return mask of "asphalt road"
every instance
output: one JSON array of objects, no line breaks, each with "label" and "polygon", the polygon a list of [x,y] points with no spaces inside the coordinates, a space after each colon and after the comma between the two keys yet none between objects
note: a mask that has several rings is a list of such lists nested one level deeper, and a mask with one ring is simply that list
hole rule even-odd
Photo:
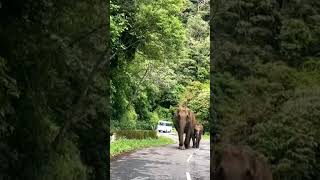
[{"label": "asphalt road", "polygon": [[176,144],[159,147],[149,148],[137,151],[121,157],[111,162],[111,179],[114,180],[185,180],[210,180],[210,144],[208,140],[201,140],[199,149],[192,148],[185,150],[178,150],[178,139],[176,134],[160,134],[166,136],[167,136],[175,140]]}]

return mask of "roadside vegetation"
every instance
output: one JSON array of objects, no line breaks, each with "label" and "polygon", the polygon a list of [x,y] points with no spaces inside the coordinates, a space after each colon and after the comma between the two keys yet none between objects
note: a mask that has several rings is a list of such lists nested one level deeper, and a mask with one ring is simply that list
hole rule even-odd
[{"label": "roadside vegetation", "polygon": [[110,91],[108,69],[105,62],[107,58],[100,58],[106,55],[108,38],[107,31],[107,1],[93,0],[70,0],[66,1],[44,0],[37,1],[1,0],[0,5],[0,118],[0,179],[13,180],[19,179],[32,180],[70,180],[74,179],[83,180],[107,179],[106,173],[109,168],[107,153],[105,148],[108,128],[108,100]]},{"label": "roadside vegetation", "polygon": [[122,154],[123,153],[129,152],[140,149],[149,147],[153,147],[171,144],[172,144],[175,142],[171,139],[166,137],[160,136],[159,138],[155,138],[139,139],[131,139],[121,138],[110,144],[110,159],[112,159],[118,155]]},{"label": "roadside vegetation", "polygon": [[312,180],[320,177],[320,125],[319,121],[320,113],[320,51],[319,47],[320,41],[320,1],[312,0],[305,1],[249,0],[227,0],[222,3],[214,1],[211,8],[214,12],[213,36],[212,47],[218,47],[213,52],[211,81],[213,80],[213,96],[215,100],[213,104],[214,110],[212,114],[214,118],[212,123],[219,134],[220,141],[235,144],[247,145],[266,156],[271,164],[275,180],[286,180],[297,179]]},{"label": "roadside vegetation", "polygon": [[180,104],[185,104],[197,114],[197,118],[199,122],[203,123],[207,131],[209,131],[209,101],[210,97],[209,76],[210,69],[209,56],[209,4],[208,2],[200,6],[198,11],[198,1],[182,0],[166,0],[150,1],[146,0],[132,1],[127,1],[111,0],[111,18],[112,52],[115,56],[111,60],[111,64],[112,70],[111,75],[112,79],[111,84],[112,88],[111,99],[112,105],[111,130],[122,130],[126,129],[135,130],[155,130],[158,120],[165,119],[171,121],[174,110]]},{"label": "roadside vegetation", "polygon": [[163,119],[171,121],[176,107],[181,104],[185,104],[197,114],[197,120],[203,124],[207,131],[209,131],[209,103],[210,97],[209,74],[209,4],[203,4],[198,12],[198,2],[188,0],[130,1],[123,1],[111,0],[111,16],[112,50],[115,55],[111,62],[112,71],[111,75],[112,79],[111,84],[112,88],[111,99],[112,114],[111,119],[111,129],[127,139],[119,139],[111,144],[111,157],[122,153],[146,147],[163,145],[173,143],[173,140],[161,136],[157,139],[151,139],[141,134],[141,130],[148,130],[155,131],[158,121]]},{"label": "roadside vegetation", "polygon": [[117,130],[119,131],[115,131],[115,136],[118,138],[135,139],[142,139],[153,138],[153,139],[157,138],[157,132],[153,130]]},{"label": "roadside vegetation", "polygon": [[210,133],[209,132],[205,132],[205,133],[201,138],[205,140],[210,140]]}]

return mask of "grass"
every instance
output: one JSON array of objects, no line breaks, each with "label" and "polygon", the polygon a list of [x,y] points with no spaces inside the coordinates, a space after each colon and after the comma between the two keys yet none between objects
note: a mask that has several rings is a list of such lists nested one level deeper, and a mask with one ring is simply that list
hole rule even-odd
[{"label": "grass", "polygon": [[110,151],[111,159],[123,153],[129,152],[131,151],[140,149],[148,147],[158,146],[170,144],[173,144],[174,142],[172,139],[165,137],[160,136],[158,139],[150,139],[152,138],[146,139],[120,139],[110,144]]},{"label": "grass", "polygon": [[202,137],[202,138],[206,140],[210,140],[210,133],[206,132],[205,133]]}]

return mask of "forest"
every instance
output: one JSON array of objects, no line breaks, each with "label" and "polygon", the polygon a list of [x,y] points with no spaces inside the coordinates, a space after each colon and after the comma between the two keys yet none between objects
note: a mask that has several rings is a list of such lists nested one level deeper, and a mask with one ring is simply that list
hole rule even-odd
[{"label": "forest", "polygon": [[0,179],[12,180],[21,179],[34,180],[107,179],[109,166],[108,149],[109,130],[127,129],[136,130],[154,130],[158,120],[171,119],[174,108],[183,103],[197,114],[197,119],[205,125],[206,130],[210,129],[212,134],[217,134],[218,142],[212,137],[212,154],[219,143],[241,144],[248,145],[265,156],[272,166],[273,175],[275,180],[311,180],[320,178],[320,0],[215,0],[207,1],[185,0],[111,0],[109,4],[101,0],[56,1],[52,0],[0,0]]},{"label": "forest", "polygon": [[[230,0],[222,1],[216,0],[211,2],[211,70],[212,106],[211,115],[212,132],[218,133],[218,142],[247,145],[266,156],[272,167],[274,179],[281,180],[301,179],[305,180],[318,179],[320,175],[320,120],[320,39],[320,1],[314,0],[301,1],[297,0]],[[211,142],[214,148],[216,142]]]},{"label": "forest", "polygon": [[70,180],[107,179],[108,160],[107,155],[108,135],[109,131],[108,126],[109,81],[108,68],[109,57],[107,44],[108,40],[108,2],[97,0],[70,0],[66,1],[42,0],[37,1],[27,0],[0,0],[0,180],[16,180],[20,179],[33,180]]},{"label": "forest", "polygon": [[209,57],[210,53],[209,18],[209,2],[200,4],[196,1],[182,0],[167,0],[151,1],[147,0],[129,1],[111,0],[111,45],[114,56],[111,60],[111,130],[124,129],[134,129],[155,130],[158,120],[165,119],[171,121],[173,117],[173,113],[178,105],[186,105],[192,109],[197,115],[197,119],[204,124],[208,132],[210,90],[209,79],[210,66]]},{"label": "forest", "polygon": [[107,179],[109,168],[109,130],[128,129],[154,129],[157,121],[163,118],[170,120],[174,108],[179,104],[186,104],[198,114],[199,121],[208,124],[209,112],[209,3],[197,6],[197,1],[173,0],[150,1],[146,0],[133,0],[127,1],[113,0],[109,2],[98,0],[62,1],[44,0],[36,1],[0,0],[0,117],[0,179],[67,180]]}]

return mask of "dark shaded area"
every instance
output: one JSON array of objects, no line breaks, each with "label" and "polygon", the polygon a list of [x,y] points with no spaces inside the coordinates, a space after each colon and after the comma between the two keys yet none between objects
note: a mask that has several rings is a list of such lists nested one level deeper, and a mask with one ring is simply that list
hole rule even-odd
[{"label": "dark shaded area", "polygon": [[[319,22],[320,12],[320,2],[315,0],[299,1],[253,0],[245,1],[232,0],[224,1],[211,1],[211,111],[212,137],[217,133],[219,142],[240,145],[248,145],[254,150],[266,156],[272,167],[274,179],[314,179],[319,177],[319,150],[320,138],[318,118],[319,114],[318,109],[320,105],[319,96],[320,88],[319,63],[319,40],[320,26]],[[212,139],[212,149],[213,159],[215,146],[221,146],[217,143]]]},{"label": "dark shaded area", "polygon": [[216,153],[217,157],[215,163],[214,169],[216,173],[214,179],[223,180],[232,180],[236,179],[243,180],[272,180],[272,175],[270,167],[266,162],[267,161],[258,154],[259,153],[253,152],[249,147],[233,146],[224,146],[221,150]]},{"label": "dark shaded area", "polygon": [[1,0],[0,17],[0,166],[0,179],[12,180],[17,179],[30,179],[35,180],[46,179],[50,180],[57,179],[77,179],[81,180],[92,179],[108,179],[108,145],[109,93],[110,89],[108,63],[97,66],[97,62],[107,61],[105,57],[101,59],[101,54],[110,57],[106,46],[109,36],[109,22],[107,9],[108,5],[103,1],[59,1]]}]

